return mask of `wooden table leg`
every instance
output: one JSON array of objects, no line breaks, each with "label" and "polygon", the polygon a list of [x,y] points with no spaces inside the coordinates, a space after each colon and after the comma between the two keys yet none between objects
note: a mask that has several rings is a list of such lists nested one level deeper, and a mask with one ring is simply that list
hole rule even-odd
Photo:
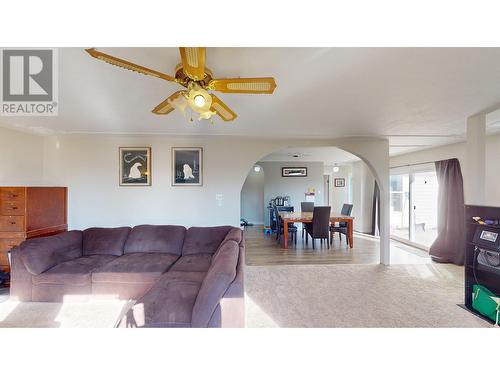
[{"label": "wooden table leg", "polygon": [[353,248],[353,221],[351,220],[348,221],[348,225],[349,243],[349,247],[352,248]]},{"label": "wooden table leg", "polygon": [[288,247],[288,221],[286,220],[283,221],[284,227],[284,248],[287,249]]}]

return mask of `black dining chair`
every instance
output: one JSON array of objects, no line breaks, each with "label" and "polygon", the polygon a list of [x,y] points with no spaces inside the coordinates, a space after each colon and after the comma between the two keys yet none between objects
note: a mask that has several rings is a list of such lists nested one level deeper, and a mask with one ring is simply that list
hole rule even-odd
[{"label": "black dining chair", "polygon": [[[276,241],[279,242],[282,234],[284,234],[284,226],[281,218],[279,214],[279,210],[275,204],[273,207],[276,220],[277,229],[276,232]],[[294,242],[296,245],[297,241],[297,232],[298,228],[292,223],[288,225],[288,233],[292,235],[291,238]]]},{"label": "black dining chair", "polygon": [[[346,238],[346,242],[349,246],[348,228],[348,224],[345,222],[341,222],[337,224],[339,226],[333,225],[330,226],[330,243],[334,243],[333,242],[334,233],[339,233],[339,237],[341,241],[342,235],[343,234],[344,234]],[[346,216],[350,216],[352,212],[353,206],[352,204],[343,204],[341,212],[341,214]]]},{"label": "black dining chair", "polygon": [[316,206],[313,211],[313,215],[312,222],[306,225],[306,232],[311,236],[312,240],[313,250],[315,247],[315,240],[320,239],[322,244],[325,239],[327,244],[328,249],[330,248],[329,237],[330,218],[331,208],[330,206]]},{"label": "black dining chair", "polygon": [[[301,202],[301,212],[310,212],[312,213],[314,209],[314,202]],[[306,231],[305,225],[303,223],[302,228],[302,238],[304,238],[304,235]]]}]

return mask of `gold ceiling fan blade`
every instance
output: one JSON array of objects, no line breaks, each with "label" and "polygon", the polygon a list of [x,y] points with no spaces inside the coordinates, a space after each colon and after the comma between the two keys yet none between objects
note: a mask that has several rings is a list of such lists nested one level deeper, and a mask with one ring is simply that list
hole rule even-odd
[{"label": "gold ceiling fan blade", "polygon": [[112,56],[96,50],[95,48],[92,48],[84,50],[88,53],[93,57],[115,66],[134,71],[143,74],[163,79],[169,81],[175,81],[175,78],[163,73],[141,66],[119,58]]},{"label": "gold ceiling fan blade", "polygon": [[237,93],[260,94],[272,94],[277,86],[273,77],[263,77],[261,78],[243,78],[221,79],[215,79],[210,81],[207,88],[211,90],[227,93]]},{"label": "gold ceiling fan blade", "polygon": [[152,110],[153,113],[159,115],[164,115],[168,114],[174,110],[174,109],[178,108],[182,110],[186,106],[182,104],[184,103],[178,103],[179,99],[182,99],[183,95],[183,91],[177,91],[171,95]]},{"label": "gold ceiling fan blade", "polygon": [[214,94],[210,94],[212,98],[212,101],[211,110],[216,112],[224,121],[232,121],[237,118],[237,114],[232,111],[225,103],[216,96]]},{"label": "gold ceiling fan blade", "polygon": [[179,47],[184,72],[187,76],[193,80],[198,81],[202,81],[205,77],[205,54],[206,48],[202,47]]}]

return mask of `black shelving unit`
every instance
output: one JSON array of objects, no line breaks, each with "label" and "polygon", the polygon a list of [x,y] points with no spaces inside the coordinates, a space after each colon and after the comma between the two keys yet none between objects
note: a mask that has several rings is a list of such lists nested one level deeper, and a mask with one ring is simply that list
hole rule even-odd
[{"label": "black shelving unit", "polygon": [[[492,219],[496,219],[500,218],[500,207],[479,206],[473,205],[466,205],[465,208],[465,233],[466,237],[465,260],[465,265],[464,269],[465,275],[465,287],[464,289],[465,307],[472,312],[477,315],[477,312],[472,307],[472,287],[476,282],[476,276],[480,285],[481,284],[497,295],[500,295],[500,276],[497,274],[476,269],[474,277],[474,267],[475,245],[473,242],[474,235],[478,227],[500,230],[500,225],[483,225],[474,221],[471,217],[478,217]],[[494,323],[484,316],[484,319]]]}]

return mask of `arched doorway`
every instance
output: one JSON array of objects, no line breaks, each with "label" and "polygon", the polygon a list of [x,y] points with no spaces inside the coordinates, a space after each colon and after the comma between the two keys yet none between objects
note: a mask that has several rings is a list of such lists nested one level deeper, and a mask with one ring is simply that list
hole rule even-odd
[{"label": "arched doorway", "polygon": [[[250,169],[241,191],[241,217],[251,225],[258,225],[260,231],[265,227],[273,227],[273,215],[270,202],[278,200],[282,210],[300,211],[300,202],[309,200],[318,206],[327,205],[332,207],[332,213],[340,213],[343,204],[353,204],[354,228],[357,232],[371,235],[379,233],[376,214],[380,213],[379,207],[374,208],[375,196],[379,199],[379,185],[372,172],[373,167],[368,165],[359,157],[338,147],[316,146],[289,147],[273,151],[260,159]],[[343,262],[377,263],[381,261],[379,240],[360,238],[358,247],[348,252],[346,243],[334,242],[338,249],[342,248],[341,252],[332,252],[331,262],[335,264],[341,257]],[[270,243],[256,241],[253,247],[268,248]],[[295,249],[299,252],[308,250],[300,241]],[[252,239],[257,238],[255,229],[248,232]],[[324,251],[322,261],[328,263],[327,255]],[[363,248],[362,256],[356,253],[357,249]],[[286,175],[290,169],[296,176]],[[248,254],[251,262],[252,254]]]}]

